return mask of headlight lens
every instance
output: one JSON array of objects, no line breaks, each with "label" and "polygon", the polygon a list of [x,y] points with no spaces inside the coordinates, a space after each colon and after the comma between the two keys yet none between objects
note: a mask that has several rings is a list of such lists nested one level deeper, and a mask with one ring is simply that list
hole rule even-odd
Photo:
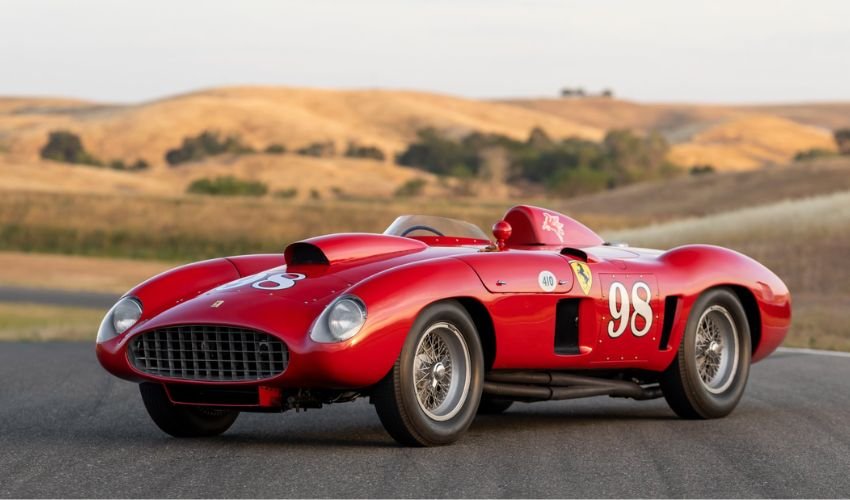
[{"label": "headlight lens", "polygon": [[103,342],[123,333],[133,326],[140,319],[142,312],[142,305],[137,299],[130,297],[125,297],[118,301],[105,316],[99,328],[97,339],[98,343]]},{"label": "headlight lens", "polygon": [[358,333],[364,324],[367,316],[365,305],[359,298],[350,295],[341,298],[330,305],[320,316],[314,324],[311,333],[311,338],[318,342],[339,342],[349,339]]}]

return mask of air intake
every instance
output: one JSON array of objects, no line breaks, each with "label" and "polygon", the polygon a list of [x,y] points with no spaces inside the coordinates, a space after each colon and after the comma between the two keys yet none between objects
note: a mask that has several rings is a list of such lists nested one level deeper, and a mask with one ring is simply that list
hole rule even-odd
[{"label": "air intake", "polygon": [[157,329],[140,334],[130,342],[129,359],[137,369],[147,374],[170,379],[221,382],[262,380],[274,377],[284,372],[290,359],[288,349],[283,342],[265,333],[249,329],[211,325],[184,325]]}]

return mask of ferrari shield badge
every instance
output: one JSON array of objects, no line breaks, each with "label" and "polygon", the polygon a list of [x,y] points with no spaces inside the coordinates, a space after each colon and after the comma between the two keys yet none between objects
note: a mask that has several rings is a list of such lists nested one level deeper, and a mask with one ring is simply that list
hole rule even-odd
[{"label": "ferrari shield badge", "polygon": [[589,266],[585,263],[577,261],[572,261],[570,264],[576,276],[576,278],[581,288],[585,295],[588,295],[593,281],[591,272]]}]

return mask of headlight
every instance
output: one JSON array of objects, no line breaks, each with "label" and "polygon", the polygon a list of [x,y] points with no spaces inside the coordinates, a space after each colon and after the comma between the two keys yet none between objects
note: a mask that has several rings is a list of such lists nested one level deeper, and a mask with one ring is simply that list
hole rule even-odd
[{"label": "headlight", "polygon": [[137,299],[130,297],[125,297],[118,301],[109,311],[105,316],[100,326],[97,337],[97,342],[101,343],[123,333],[133,326],[140,319],[142,312],[142,305]]},{"label": "headlight", "polygon": [[365,306],[361,300],[354,296],[349,295],[339,299],[331,304],[319,317],[314,324],[311,333],[311,338],[318,342],[339,342],[349,339],[358,333],[365,322],[367,315]]}]

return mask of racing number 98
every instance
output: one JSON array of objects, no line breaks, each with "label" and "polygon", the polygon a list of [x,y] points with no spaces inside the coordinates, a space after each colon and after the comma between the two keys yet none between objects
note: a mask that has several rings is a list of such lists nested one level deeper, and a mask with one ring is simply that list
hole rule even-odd
[{"label": "racing number 98", "polygon": [[[632,287],[630,295],[623,283],[613,281],[609,290],[609,311],[612,319],[608,323],[607,331],[611,338],[617,338],[623,334],[628,326],[631,326],[632,334],[638,337],[642,337],[650,330],[652,323],[652,310],[650,304],[652,293],[648,285],[643,282],[635,282]],[[643,319],[643,326],[638,328],[638,319]]]}]

